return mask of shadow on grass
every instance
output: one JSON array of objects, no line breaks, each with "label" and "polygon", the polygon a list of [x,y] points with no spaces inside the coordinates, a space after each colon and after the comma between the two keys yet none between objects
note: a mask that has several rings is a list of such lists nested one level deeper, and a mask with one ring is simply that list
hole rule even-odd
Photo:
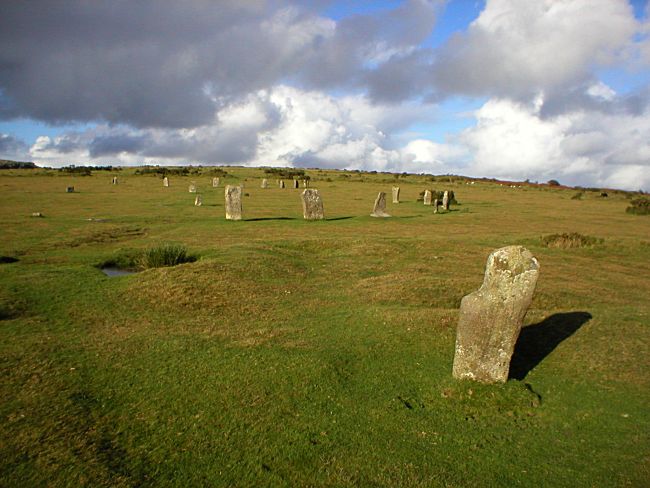
[{"label": "shadow on grass", "polygon": [[325,218],[326,221],[332,221],[345,220],[355,218],[352,216],[343,216],[343,217]]},{"label": "shadow on grass", "polygon": [[296,218],[290,217],[264,217],[260,218],[256,218],[243,219],[241,220],[249,222],[262,221],[285,220],[297,220]]},{"label": "shadow on grass", "polygon": [[529,372],[533,369],[563,341],[569,337],[593,317],[589,312],[570,312],[551,315],[539,323],[530,325],[522,329],[515,347],[510,366],[509,379],[523,380]]}]

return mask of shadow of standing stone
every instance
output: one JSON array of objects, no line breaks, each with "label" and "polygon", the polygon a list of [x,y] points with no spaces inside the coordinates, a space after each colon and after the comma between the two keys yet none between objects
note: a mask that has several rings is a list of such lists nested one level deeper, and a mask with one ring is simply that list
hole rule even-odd
[{"label": "shadow of standing stone", "polygon": [[538,323],[527,326],[522,329],[516,344],[510,367],[509,378],[513,379],[522,380],[562,342],[572,335],[593,317],[589,312],[580,312],[560,313],[552,315]]},{"label": "shadow of standing stone", "polygon": [[521,246],[509,246],[493,251],[488,258],[483,284],[478,290],[464,297],[461,302],[453,367],[453,376],[458,379],[470,379],[486,383],[505,382],[508,378],[511,357],[525,316],[532,300],[539,272],[539,264],[529,251]]}]

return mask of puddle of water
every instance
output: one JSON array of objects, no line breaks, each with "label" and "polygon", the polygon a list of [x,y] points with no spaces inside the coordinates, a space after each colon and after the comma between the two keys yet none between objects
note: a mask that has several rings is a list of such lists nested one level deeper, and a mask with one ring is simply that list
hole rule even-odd
[{"label": "puddle of water", "polygon": [[128,275],[136,273],[135,272],[122,269],[113,267],[104,267],[106,268],[101,268],[101,271],[106,275],[110,277],[115,277]]}]

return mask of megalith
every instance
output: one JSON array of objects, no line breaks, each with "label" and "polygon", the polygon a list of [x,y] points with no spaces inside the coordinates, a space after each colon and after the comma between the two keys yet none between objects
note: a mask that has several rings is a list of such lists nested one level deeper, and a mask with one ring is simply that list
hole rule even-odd
[{"label": "megalith", "polygon": [[268,188],[268,180],[265,178],[263,178],[261,184],[261,188],[265,189]]},{"label": "megalith", "polygon": [[280,180],[279,182],[279,186],[282,190],[283,189],[285,188],[285,184],[284,180]]},{"label": "megalith", "polygon": [[400,189],[400,187],[392,187],[392,203],[397,204],[395,203],[399,203]]},{"label": "megalith", "polygon": [[202,204],[202,199],[201,195],[197,195],[195,199],[195,206],[201,206]]},{"label": "megalith", "polygon": [[213,177],[212,182],[212,186],[216,188],[217,187],[219,186],[220,181],[219,177]]},{"label": "megalith", "polygon": [[464,297],[461,301],[452,374],[457,379],[469,379],[486,383],[505,382],[508,377],[511,357],[525,316],[532,300],[539,272],[539,263],[528,250],[522,246],[508,246],[496,250],[488,257],[483,284],[478,290]]},{"label": "megalith", "polygon": [[225,188],[225,202],[226,220],[241,220],[242,216],[242,190],[240,186],[235,186],[227,185]]},{"label": "megalith", "polygon": [[191,193],[196,193],[197,190],[196,187],[195,183],[193,183],[189,185],[188,191]]},{"label": "megalith", "polygon": [[293,187],[294,189],[298,189],[299,187],[299,181],[294,179],[293,182]]},{"label": "megalith", "polygon": [[112,179],[112,183],[113,185],[117,185],[118,184],[118,180],[117,176],[114,176]]},{"label": "megalith", "polygon": [[324,219],[324,210],[322,200],[318,190],[316,189],[304,189],[301,195],[304,219],[309,220],[320,220]]},{"label": "megalith", "polygon": [[379,192],[379,193],[375,200],[373,210],[371,214],[369,214],[373,217],[390,217],[390,215],[386,213],[385,209],[386,207],[386,196],[385,192]]},{"label": "megalith", "polygon": [[425,190],[423,199],[424,203],[424,205],[431,205],[432,201],[432,192],[429,190]]},{"label": "megalith", "polygon": [[449,209],[449,201],[450,203],[449,197],[449,193],[448,191],[444,191],[443,197],[442,200],[442,205],[444,209],[444,210],[448,211]]},{"label": "megalith", "polygon": [[169,187],[169,181],[168,177],[165,176],[163,179],[163,186],[165,187]]}]

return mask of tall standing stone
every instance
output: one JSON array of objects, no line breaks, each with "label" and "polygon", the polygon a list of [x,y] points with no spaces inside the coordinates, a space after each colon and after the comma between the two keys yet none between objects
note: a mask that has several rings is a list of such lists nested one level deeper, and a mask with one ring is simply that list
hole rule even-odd
[{"label": "tall standing stone", "polygon": [[444,191],[443,197],[442,200],[442,205],[445,211],[449,210],[449,193],[448,191]]},{"label": "tall standing stone", "polygon": [[201,206],[202,204],[202,199],[201,195],[197,195],[195,199],[195,206]]},{"label": "tall standing stone", "polygon": [[261,184],[261,188],[265,189],[268,188],[268,180],[265,178],[263,178]]},{"label": "tall standing stone", "polygon": [[298,189],[299,187],[299,181],[294,179],[293,182],[293,187],[294,189]]},{"label": "tall standing stone", "polygon": [[113,185],[117,185],[118,184],[118,180],[117,176],[114,176],[112,179],[112,183]]},{"label": "tall standing stone", "polygon": [[242,216],[242,190],[240,186],[235,186],[227,185],[225,188],[225,200],[226,220],[241,220]]},{"label": "tall standing stone", "polygon": [[196,193],[197,190],[196,187],[195,183],[191,183],[189,186],[188,191],[191,193]]},{"label": "tall standing stone", "polygon": [[434,209],[433,213],[437,213],[439,212],[439,208],[440,202],[438,199],[434,199],[433,202]]},{"label": "tall standing stone", "polygon": [[392,187],[392,202],[393,204],[400,203],[399,199],[400,193],[400,187]]},{"label": "tall standing stone", "polygon": [[318,190],[316,189],[304,189],[301,195],[304,219],[309,220],[319,220],[324,219],[324,210],[322,200]]},{"label": "tall standing stone", "polygon": [[304,179],[302,180],[303,186],[304,188],[308,188],[309,186],[309,181],[308,179]]},{"label": "tall standing stone", "polygon": [[169,181],[168,177],[165,176],[163,179],[163,186],[165,187],[169,187]]},{"label": "tall standing stone", "polygon": [[280,180],[279,182],[279,186],[282,190],[283,189],[285,188],[285,184],[284,180]]},{"label": "tall standing stone", "polygon": [[379,192],[379,193],[374,203],[373,211],[370,215],[373,217],[390,217],[390,215],[386,213],[385,209],[386,207],[386,196],[385,192]]},{"label": "tall standing stone", "polygon": [[424,199],[424,205],[431,205],[432,201],[432,193],[430,190],[426,190],[425,189],[423,201]]},{"label": "tall standing stone", "polygon": [[453,377],[460,379],[470,379],[486,383],[505,382],[508,377],[511,357],[526,313],[532,300],[539,272],[539,263],[524,246],[509,246],[493,251],[488,258],[483,284],[478,290],[464,297],[461,302],[457,331],[453,369]]},{"label": "tall standing stone", "polygon": [[219,177],[213,177],[212,182],[212,187],[216,188],[217,187],[219,186],[220,181]]}]

